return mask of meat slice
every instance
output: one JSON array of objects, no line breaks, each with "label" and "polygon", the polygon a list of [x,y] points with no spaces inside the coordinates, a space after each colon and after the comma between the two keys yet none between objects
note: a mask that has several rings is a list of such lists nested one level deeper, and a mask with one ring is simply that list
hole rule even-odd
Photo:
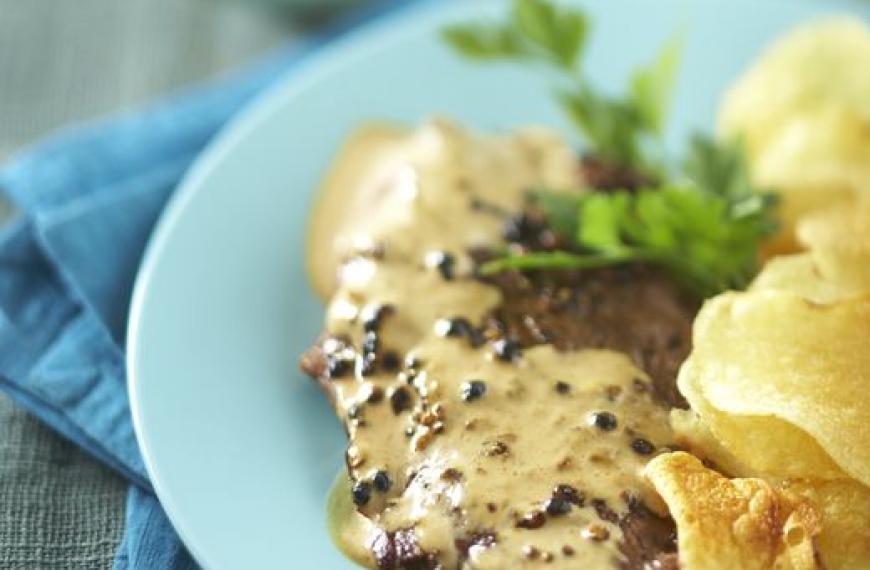
[{"label": "meat slice", "polygon": [[690,352],[692,320],[699,303],[687,295],[656,269],[638,265],[622,267],[582,271],[549,271],[528,273],[506,272],[487,279],[502,291],[505,301],[491,316],[485,326],[528,346],[551,343],[560,350],[576,350],[584,348],[606,348],[628,353],[638,366],[651,375],[656,396],[668,407],[686,407],[686,402],[677,390],[675,380],[680,365]]},{"label": "meat slice", "polygon": [[[559,272],[530,274],[506,273],[486,280],[501,291],[504,300],[480,326],[484,336],[515,339],[521,348],[550,344],[563,351],[573,351],[585,348],[605,348],[626,352],[652,377],[652,389],[663,408],[684,405],[675,387],[676,370],[690,348],[690,325],[697,303],[689,299],[662,274],[648,267],[632,266],[586,272]],[[632,503],[626,515],[615,520],[624,533],[620,548],[625,558],[624,568],[676,568],[675,528],[670,518],[659,516],[640,503]],[[423,551],[412,528],[391,532],[383,532],[372,545],[380,569],[430,569],[442,567],[436,555]],[[330,358],[320,342],[303,356],[302,369],[318,382],[329,396],[337,383],[330,376]],[[461,555],[476,538],[469,536],[459,547]],[[331,339],[332,353],[336,352],[335,345],[344,343],[343,339]],[[649,385],[639,382],[638,389],[645,390]]]},{"label": "meat slice", "polygon": [[[510,514],[517,524],[498,529],[475,523],[459,500],[469,479],[475,480],[477,494],[494,470],[510,474],[514,453],[527,459],[530,433],[487,432],[455,398],[436,401],[432,388],[452,371],[429,361],[430,383],[424,386],[415,381],[426,373],[427,363],[416,362],[414,354],[398,354],[384,343],[379,331],[364,325],[363,337],[323,336],[301,359],[301,368],[321,385],[345,423],[350,440],[347,461],[352,478],[360,487],[360,512],[375,519],[406,495],[431,495],[418,504],[438,511],[438,525],[453,525],[451,543],[440,550],[431,547],[432,528],[425,533],[401,520],[377,531],[368,544],[379,569],[452,570],[504,541],[527,535],[532,542],[510,554],[568,566],[583,563],[579,550],[588,546],[552,545],[539,549],[543,526],[564,524],[566,512],[582,510],[596,520],[583,522],[588,541],[605,540],[609,528],[621,536],[614,554],[614,567],[677,569],[675,524],[651,502],[631,493],[623,493],[618,504],[579,492],[569,500],[554,490],[552,496],[539,496],[539,507],[487,503],[484,512]],[[456,320],[441,332],[459,345],[438,344],[438,358],[450,358],[452,345],[468,359],[468,350],[489,351],[487,364],[473,364],[474,370],[490,379],[490,393],[499,390],[504,402],[523,397],[525,389],[516,379],[522,367],[510,368],[526,354],[544,349],[568,355],[594,348],[626,353],[639,371],[632,382],[605,387],[600,393],[577,393],[578,385],[547,376],[540,379],[553,389],[545,395],[562,406],[551,415],[541,413],[541,439],[549,430],[601,432],[643,456],[672,446],[661,433],[653,445],[639,429],[657,421],[666,425],[667,409],[686,406],[676,387],[676,372],[690,350],[691,324],[699,304],[656,268],[635,265],[587,271],[507,272],[479,280],[497,290],[502,301],[477,322],[477,317]],[[450,464],[449,441],[423,463],[401,473],[395,470],[396,456],[377,451],[378,464],[364,463],[357,450],[380,445],[424,450],[444,429],[443,439],[464,443],[484,437],[479,460],[465,473]],[[609,451],[565,449],[537,460],[548,462],[546,476],[557,476],[571,461],[588,463],[592,471],[614,460]],[[560,245],[531,212],[532,223],[513,223],[512,245],[531,250],[549,249]],[[625,188],[644,184],[630,173],[587,161],[583,168],[604,189]],[[595,406],[616,410],[618,418],[589,426],[585,418],[593,397]],[[380,494],[372,492],[372,471],[391,461],[393,470]],[[374,441],[369,420],[393,423],[385,441]],[[462,398],[471,402],[487,393],[465,382]],[[478,265],[493,256],[488,250],[469,252]],[[485,568],[507,568],[519,563],[488,560]],[[644,418],[621,415],[617,411],[640,410]],[[513,472],[532,473],[537,465],[525,465]],[[619,430],[609,433],[611,420],[619,423]],[[578,397],[573,401],[557,399],[564,394]],[[624,477],[614,484],[629,485]]]}]

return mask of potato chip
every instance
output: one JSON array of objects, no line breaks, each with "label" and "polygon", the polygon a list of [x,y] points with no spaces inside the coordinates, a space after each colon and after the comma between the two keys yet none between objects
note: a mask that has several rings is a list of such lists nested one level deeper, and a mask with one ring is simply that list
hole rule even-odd
[{"label": "potato chip", "polygon": [[779,213],[783,230],[777,238],[767,245],[766,253],[790,252],[799,249],[794,229],[803,216],[828,207],[832,204],[849,201],[870,188],[870,120],[847,108],[831,106],[789,119],[763,149],[752,158],[753,181],[760,187],[774,189],[780,193],[782,200]]},{"label": "potato chip", "polygon": [[845,296],[845,291],[836,283],[823,278],[817,268],[812,256],[808,252],[794,255],[779,256],[768,260],[751,285],[750,290],[772,290],[787,291],[799,294],[806,299],[821,304],[833,302]]},{"label": "potato chip", "polygon": [[709,457],[728,474],[743,476],[762,476],[778,478],[795,478],[804,477],[832,479],[849,477],[830,457],[826,451],[807,433],[785,421],[772,416],[728,414],[712,406],[702,394],[702,390],[694,386],[701,377],[692,370],[694,364],[691,358],[683,367],[685,371],[681,373],[680,389],[700,418],[695,434],[705,427],[713,439],[700,442]]},{"label": "potato chip", "polygon": [[693,354],[680,373],[679,386],[700,415],[708,421],[714,434],[738,459],[771,474],[777,474],[777,462],[785,462],[779,469],[784,475],[811,475],[822,478],[836,476],[829,463],[817,458],[819,446],[841,470],[865,484],[870,483],[870,445],[865,444],[870,433],[870,401],[863,393],[870,382],[870,296],[851,297],[829,305],[815,304],[794,293],[779,291],[724,294],[706,303],[695,322]]},{"label": "potato chip", "polygon": [[780,211],[783,230],[764,247],[764,257],[794,252],[799,249],[795,233],[796,224],[805,214],[841,201],[853,199],[855,194],[870,191],[870,32],[865,24],[858,19],[838,18],[801,27],[776,44],[734,84],[725,97],[720,112],[720,133],[727,138],[741,137],[746,143],[752,168],[753,181],[759,186],[773,188],[782,194],[783,200]]},{"label": "potato chip", "polygon": [[803,116],[831,106],[849,109],[863,117],[870,117],[870,37],[870,32],[860,19],[841,17],[802,26],[779,41],[771,48],[736,82],[726,95],[720,113],[720,131],[727,136],[743,135],[752,157],[757,157],[780,132],[784,125],[796,116]]},{"label": "potato chip", "polygon": [[870,291],[870,205],[860,202],[856,204],[843,204],[809,215],[798,224],[798,237],[802,244],[810,249],[814,263],[820,275],[825,279],[836,284],[843,294],[856,294]]},{"label": "potato chip", "polygon": [[742,477],[753,476],[757,473],[734,456],[713,433],[706,419],[693,410],[673,409],[670,413],[670,424],[674,433],[674,442],[682,449],[690,452],[697,457],[702,458],[706,464],[712,464],[718,471],[731,477],[738,476]]},{"label": "potato chip", "polygon": [[706,467],[696,458],[686,453],[677,452],[658,456],[647,465],[644,473],[667,504],[677,526],[680,567],[686,570],[727,570],[812,569],[816,568],[814,540],[820,531],[820,517],[812,501],[800,494],[780,492],[761,479],[729,479]]},{"label": "potato chip", "polygon": [[785,485],[786,492],[803,496],[811,500],[816,504],[821,515],[821,531],[817,539],[817,543],[821,559],[828,570],[864,570],[870,567],[870,489],[852,480],[823,481],[800,481],[790,482]]},{"label": "potato chip", "polygon": [[846,297],[870,293],[870,205],[849,202],[824,209],[808,215],[799,222],[798,238],[810,252],[778,257],[768,260],[751,286],[752,290],[772,290],[791,291],[817,303],[830,303]]}]

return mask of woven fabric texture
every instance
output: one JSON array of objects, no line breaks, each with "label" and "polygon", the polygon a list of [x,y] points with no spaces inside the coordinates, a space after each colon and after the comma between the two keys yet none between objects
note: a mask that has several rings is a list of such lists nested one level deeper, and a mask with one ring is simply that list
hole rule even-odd
[{"label": "woven fabric texture", "polygon": [[110,568],[123,527],[126,483],[17,408],[4,396],[0,396],[0,568],[12,570],[41,568]]},{"label": "woven fabric texture", "polygon": [[[239,66],[271,48],[299,35],[297,23],[263,8],[263,3],[201,0],[81,0],[69,3],[52,0],[0,0],[0,161],[57,127],[75,121],[135,108],[170,90]],[[0,392],[0,570],[111,568],[123,527],[127,484],[17,407]],[[0,202],[0,227],[12,216],[8,205]]]}]

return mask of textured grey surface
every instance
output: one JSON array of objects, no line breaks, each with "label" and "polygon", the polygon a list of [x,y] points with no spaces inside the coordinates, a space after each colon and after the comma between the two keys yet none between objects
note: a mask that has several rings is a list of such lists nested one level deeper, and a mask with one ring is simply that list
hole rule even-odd
[{"label": "textured grey surface", "polygon": [[14,407],[5,397],[0,402],[0,569],[56,568],[105,568],[110,565],[123,528],[125,482],[91,460],[22,411]]},{"label": "textured grey surface", "polygon": [[233,66],[274,45],[293,33],[292,21],[266,9],[258,2],[206,0],[0,0],[0,157],[67,123],[137,106],[166,91]]},{"label": "textured grey surface", "polygon": [[[22,147],[67,124],[141,106],[165,92],[236,66],[300,33],[292,19],[266,10],[262,4],[211,0],[0,0],[0,162]],[[6,397],[0,394],[0,569],[109,568],[123,527],[125,483],[12,404]],[[8,207],[0,203],[0,225],[8,215]]]}]

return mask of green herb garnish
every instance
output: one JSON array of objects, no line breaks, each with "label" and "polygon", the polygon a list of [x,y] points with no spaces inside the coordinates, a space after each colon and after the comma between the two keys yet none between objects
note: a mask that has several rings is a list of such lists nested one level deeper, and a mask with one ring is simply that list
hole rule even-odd
[{"label": "green herb garnish", "polygon": [[446,27],[442,36],[459,54],[474,60],[501,60],[540,64],[553,71],[557,78],[556,93],[560,105],[581,133],[595,155],[605,162],[631,168],[637,172],[658,175],[656,151],[660,149],[660,139],[680,57],[680,42],[669,42],[648,66],[638,69],[631,78],[626,94],[619,97],[608,96],[595,87],[583,72],[580,62],[589,27],[585,14],[579,10],[555,5],[545,0],[514,0],[509,19],[505,23],[485,24],[459,24]]},{"label": "green herb garnish", "polygon": [[626,94],[614,98],[594,88],[579,65],[589,26],[582,11],[556,5],[546,0],[514,0],[508,21],[496,24],[451,25],[443,30],[443,38],[459,53],[474,60],[503,60],[542,64],[558,73],[557,99],[583,135],[597,159],[663,181],[659,186],[639,190],[569,195],[541,191],[531,194],[538,208],[542,210],[551,229],[561,236],[570,249],[510,255],[485,263],[480,270],[487,275],[510,269],[525,271],[566,268],[587,269],[637,262],[664,267],[674,278],[704,298],[726,289],[744,287],[756,272],[759,241],[776,231],[774,194],[758,192],[750,183],[741,144],[721,144],[700,135],[693,138],[680,175],[670,175],[663,165],[662,135],[680,56],[680,42],[668,42],[651,64],[634,71]]},{"label": "green herb garnish", "polygon": [[499,258],[484,264],[481,269],[484,275],[511,269],[523,271],[560,268],[589,269],[635,262],[654,264],[663,267],[677,280],[702,297],[708,297],[727,289],[744,287],[756,273],[758,242],[776,230],[772,212],[776,203],[775,194],[757,192],[748,184],[739,149],[733,146],[718,145],[709,139],[698,136],[693,141],[689,158],[691,177],[680,182],[632,192],[626,191],[572,195],[537,192],[530,196],[547,217],[551,228],[573,247],[571,251],[536,252]]}]

